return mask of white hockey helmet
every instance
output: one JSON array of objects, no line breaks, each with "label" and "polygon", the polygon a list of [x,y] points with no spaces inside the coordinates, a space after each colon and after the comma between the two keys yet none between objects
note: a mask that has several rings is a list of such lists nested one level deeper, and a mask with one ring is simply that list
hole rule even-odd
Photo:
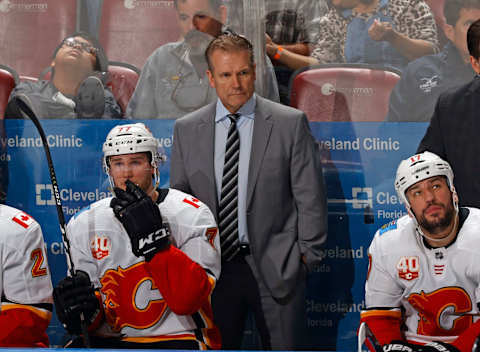
[{"label": "white hockey helmet", "polygon": [[106,140],[103,145],[103,167],[109,178],[110,183],[113,189],[113,181],[109,173],[109,165],[108,158],[112,156],[127,154],[131,154],[143,152],[148,152],[151,156],[151,164],[155,171],[155,178],[154,183],[156,188],[159,183],[159,173],[158,168],[161,162],[166,160],[166,155],[160,152],[158,140],[154,137],[149,129],[142,123],[136,123],[134,124],[130,124],[118,125],[111,129],[107,136]]},{"label": "white hockey helmet", "polygon": [[435,154],[427,151],[410,157],[408,159],[402,160],[397,169],[395,183],[395,188],[400,199],[405,205],[410,214],[411,210],[411,207],[406,194],[408,188],[418,182],[434,176],[445,176],[447,179],[448,185],[452,193],[452,200],[455,210],[458,211],[458,199],[453,182],[454,175],[449,163],[445,161]]}]

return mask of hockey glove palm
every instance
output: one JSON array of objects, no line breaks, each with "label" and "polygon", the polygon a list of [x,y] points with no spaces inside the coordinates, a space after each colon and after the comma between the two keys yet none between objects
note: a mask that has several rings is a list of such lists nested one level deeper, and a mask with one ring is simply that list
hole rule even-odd
[{"label": "hockey glove palm", "polygon": [[130,239],[132,246],[132,251],[137,257],[144,256],[147,261],[151,260],[156,253],[164,248],[170,243],[168,230],[163,224],[159,208],[145,192],[139,187],[129,180],[126,180],[126,192],[116,186],[114,190],[116,197],[112,199],[110,205],[113,209],[115,215],[123,225]]},{"label": "hockey glove palm", "polygon": [[62,279],[56,286],[53,291],[53,295],[56,312],[60,322],[61,322],[70,334],[79,335],[82,333],[81,320],[81,312],[88,327],[93,322],[100,311],[100,307],[99,302],[95,294],[95,290],[87,273],[83,271],[77,270],[73,276]]}]

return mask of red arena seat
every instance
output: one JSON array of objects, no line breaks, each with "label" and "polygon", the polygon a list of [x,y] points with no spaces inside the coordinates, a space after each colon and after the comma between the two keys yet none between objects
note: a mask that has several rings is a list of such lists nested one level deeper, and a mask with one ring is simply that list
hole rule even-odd
[{"label": "red arena seat", "polygon": [[128,103],[135,89],[140,74],[140,70],[136,67],[132,65],[120,62],[115,62],[111,61],[109,64],[109,77],[106,85],[110,88],[122,110],[125,113]]},{"label": "red arena seat", "polygon": [[291,99],[291,105],[305,112],[310,121],[383,121],[387,113],[390,93],[400,77],[400,73],[396,70],[376,67],[371,65],[352,64],[319,65],[297,71],[294,75],[290,85]]},{"label": "red arena seat", "polygon": [[168,42],[178,41],[180,34],[173,0],[151,1],[115,1],[111,0],[109,1],[103,1],[103,5],[100,22],[99,37],[100,41],[104,47],[107,55],[110,60],[125,62],[131,63],[137,67],[142,68],[149,55],[158,47]]},{"label": "red arena seat", "polygon": [[53,51],[65,36],[75,31],[76,21],[76,0],[11,0],[0,2],[0,63],[13,67],[22,75],[37,77],[45,66],[50,65]]},{"label": "red arena seat", "polygon": [[15,70],[3,65],[0,65],[0,119],[4,119],[5,110],[8,102],[8,99],[12,90],[16,85],[18,83],[19,79],[18,75]]}]

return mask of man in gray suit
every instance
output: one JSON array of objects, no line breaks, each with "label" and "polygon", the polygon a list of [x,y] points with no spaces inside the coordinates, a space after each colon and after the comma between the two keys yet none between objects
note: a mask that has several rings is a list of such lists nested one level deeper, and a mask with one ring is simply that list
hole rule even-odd
[{"label": "man in gray suit", "polygon": [[206,52],[210,85],[216,89],[218,100],[176,121],[171,162],[171,186],[190,193],[208,205],[217,218],[222,249],[222,272],[212,297],[214,317],[222,335],[222,349],[240,349],[246,317],[249,310],[253,312],[260,335],[263,349],[280,349],[284,350],[303,349],[306,341],[305,280],[307,270],[320,261],[320,251],[327,235],[326,196],[317,145],[311,133],[305,115],[301,111],[272,102],[254,94],[255,70],[252,45],[243,37],[232,34],[224,34],[212,41]]}]

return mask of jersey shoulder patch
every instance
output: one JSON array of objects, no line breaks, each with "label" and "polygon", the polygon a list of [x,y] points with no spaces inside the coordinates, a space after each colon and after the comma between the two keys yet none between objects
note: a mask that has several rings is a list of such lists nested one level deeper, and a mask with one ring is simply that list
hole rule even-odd
[{"label": "jersey shoulder patch", "polygon": [[91,207],[91,205],[89,205],[81,209],[77,212],[75,213],[74,218],[77,218],[79,215],[87,210],[89,210]]},{"label": "jersey shoulder patch", "polygon": [[31,216],[22,211],[19,211],[13,216],[11,220],[25,229],[28,229],[35,221]]},{"label": "jersey shoulder patch", "polygon": [[379,230],[379,235],[381,235],[388,231],[397,229],[397,220],[392,220],[392,221],[383,225]]}]

